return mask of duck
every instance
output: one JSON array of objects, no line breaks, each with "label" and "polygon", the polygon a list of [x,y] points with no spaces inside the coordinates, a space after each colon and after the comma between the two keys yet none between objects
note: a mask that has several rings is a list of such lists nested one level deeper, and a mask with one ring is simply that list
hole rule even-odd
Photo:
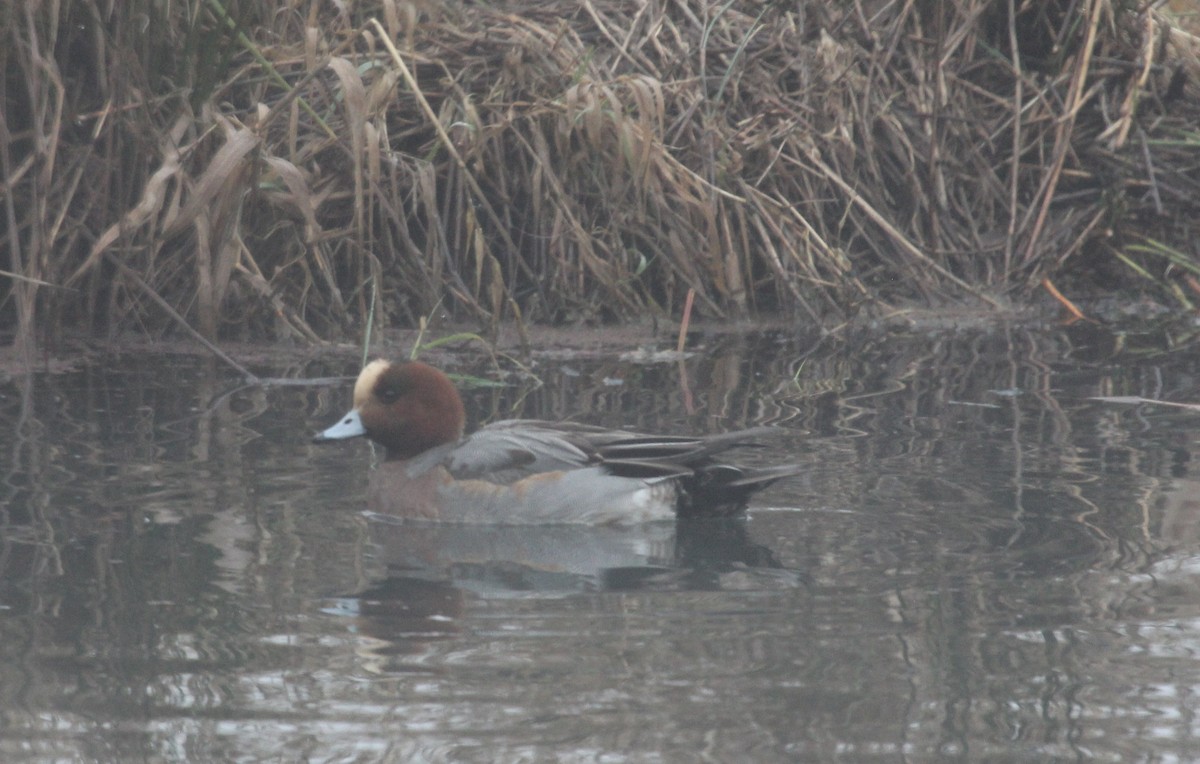
[{"label": "duck", "polygon": [[698,436],[654,435],[571,422],[516,419],[492,422],[465,436],[465,407],[457,388],[443,371],[420,361],[397,362],[381,359],[370,362],[357,377],[353,391],[353,408],[340,420],[312,437],[317,444],[364,437],[382,446],[387,455],[368,479],[368,512],[405,520],[508,525],[553,524],[624,525],[697,517],[728,517],[742,514],[752,494],[778,481],[801,473],[798,463],[749,468],[717,458],[732,448],[761,446],[760,441],[781,431],[768,426]]}]

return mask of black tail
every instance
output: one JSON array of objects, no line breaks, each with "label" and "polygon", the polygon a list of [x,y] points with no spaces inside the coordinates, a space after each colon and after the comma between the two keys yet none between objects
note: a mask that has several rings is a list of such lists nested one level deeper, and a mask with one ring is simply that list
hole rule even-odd
[{"label": "black tail", "polygon": [[752,495],[781,479],[800,474],[803,467],[795,464],[779,465],[762,468],[744,468],[726,464],[714,464],[696,469],[693,476],[681,478],[682,496],[679,517],[721,517],[734,515],[742,511]]}]

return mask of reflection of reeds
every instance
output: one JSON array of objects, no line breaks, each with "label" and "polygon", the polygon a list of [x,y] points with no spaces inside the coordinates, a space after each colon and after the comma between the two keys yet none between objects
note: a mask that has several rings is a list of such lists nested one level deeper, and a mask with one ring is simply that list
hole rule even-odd
[{"label": "reflection of reeds", "polygon": [[500,320],[620,319],[646,313],[678,315],[690,290],[701,314],[723,317],[778,307],[817,322],[841,319],[860,305],[914,299],[998,304],[1003,294],[1053,284],[1099,242],[1118,257],[1092,258],[1077,273],[1138,274],[1184,305],[1193,281],[1168,281],[1180,257],[1126,247],[1118,223],[1132,221],[1156,241],[1189,241],[1197,224],[1193,105],[1181,96],[1194,55],[1190,38],[1159,24],[1142,2],[1099,0],[1026,4],[997,1],[718,4],[593,2],[568,8],[529,0],[491,6],[383,1],[300,20],[267,2],[179,4],[51,2],[7,4],[0,13],[6,83],[0,132],[10,293],[2,318],[30,348],[37,332],[87,325],[168,327],[162,301],[202,334],[290,335],[312,342],[367,322],[372,282],[380,289],[378,320],[413,324],[439,307],[472,318],[491,332]]}]

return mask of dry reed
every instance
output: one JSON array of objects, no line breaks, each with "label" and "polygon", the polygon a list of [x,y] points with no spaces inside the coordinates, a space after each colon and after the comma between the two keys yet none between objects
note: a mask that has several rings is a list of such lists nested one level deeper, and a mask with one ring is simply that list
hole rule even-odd
[{"label": "dry reed", "polygon": [[376,321],[411,324],[439,310],[470,318],[489,330],[505,319],[569,322],[677,315],[691,292],[697,313],[720,318],[780,310],[808,323],[836,323],[858,311],[914,302],[994,306],[1029,296],[1040,284],[1109,287],[1135,280],[1189,308],[1196,297],[1195,252],[1157,243],[1198,241],[1195,46],[1144,3],[1116,0],[882,0],[712,3],[669,0],[477,3],[387,0],[350,4],[217,0],[189,3],[46,0],[2,5],[4,84],[0,130],[9,290],[0,318],[24,349],[80,326],[160,332],[182,321],[208,336],[288,336],[315,341],[361,330],[377,297]]}]

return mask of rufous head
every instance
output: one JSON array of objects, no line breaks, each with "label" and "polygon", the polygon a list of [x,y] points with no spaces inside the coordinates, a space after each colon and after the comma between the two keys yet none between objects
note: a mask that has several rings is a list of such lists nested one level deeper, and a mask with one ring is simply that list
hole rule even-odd
[{"label": "rufous head", "polygon": [[367,365],[357,378],[354,389],[353,408],[343,419],[314,438],[317,442],[365,436],[387,448],[389,459],[407,459],[440,445],[457,441],[462,435],[465,422],[465,413],[462,401],[454,385],[444,373],[426,364],[418,362],[393,363],[385,360],[376,360]]}]

